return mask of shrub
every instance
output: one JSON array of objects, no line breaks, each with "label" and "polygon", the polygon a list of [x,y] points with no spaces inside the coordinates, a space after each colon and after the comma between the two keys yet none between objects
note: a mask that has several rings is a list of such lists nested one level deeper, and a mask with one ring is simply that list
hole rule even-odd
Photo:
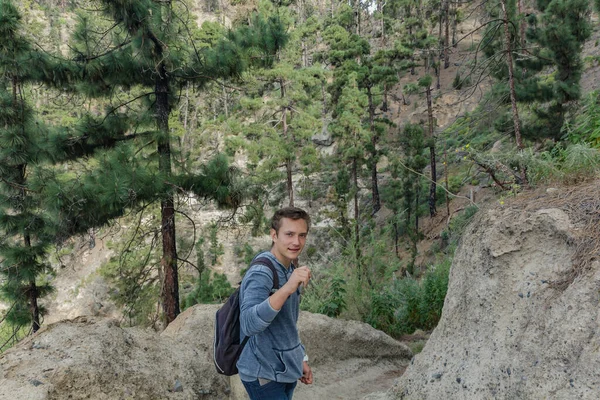
[{"label": "shrub", "polygon": [[192,292],[191,292],[182,300],[183,310],[197,304],[214,303],[218,303],[222,302],[230,296],[235,290],[228,281],[226,276],[224,274],[214,273],[212,275],[207,271],[200,275]]}]

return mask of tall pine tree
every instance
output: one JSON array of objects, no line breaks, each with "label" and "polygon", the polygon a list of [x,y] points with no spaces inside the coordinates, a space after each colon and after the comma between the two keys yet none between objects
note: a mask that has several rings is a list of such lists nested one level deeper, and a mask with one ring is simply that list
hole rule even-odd
[{"label": "tall pine tree", "polygon": [[33,332],[38,330],[42,320],[43,310],[37,301],[51,290],[49,283],[41,283],[40,276],[51,269],[45,261],[46,252],[51,240],[48,229],[48,221],[40,205],[40,195],[30,187],[30,180],[42,158],[44,153],[42,142],[45,134],[42,124],[35,117],[26,97],[25,85],[36,82],[38,77],[37,62],[32,61],[38,56],[33,52],[30,42],[22,35],[21,16],[16,8],[10,1],[0,0],[0,7],[0,59],[0,260],[0,294],[10,305],[6,320],[16,326],[30,325]]},{"label": "tall pine tree", "polygon": [[224,78],[238,77],[251,61],[265,67],[273,62],[275,53],[287,40],[282,24],[275,18],[266,20],[254,15],[251,26],[242,26],[216,42],[213,47],[197,48],[193,40],[191,21],[184,6],[180,3],[145,0],[102,0],[100,10],[109,22],[101,31],[96,26],[100,19],[82,13],[73,38],[74,64],[65,68],[71,90],[109,102],[109,106],[104,115],[87,117],[84,126],[57,136],[55,143],[63,151],[65,159],[84,156],[101,148],[111,149],[97,154],[99,162],[93,171],[66,184],[60,179],[52,180],[45,189],[51,200],[53,194],[60,194],[51,204],[68,223],[68,233],[77,233],[122,215],[127,207],[158,202],[160,206],[160,226],[162,241],[161,275],[162,279],[162,305],[166,324],[170,323],[180,313],[175,218],[175,195],[189,190],[201,196],[213,198],[223,204],[233,205],[236,201],[229,190],[230,177],[226,160],[220,157],[200,171],[189,171],[175,163],[172,133],[169,124],[170,116],[180,98],[180,91],[190,83],[201,89],[206,83]]}]

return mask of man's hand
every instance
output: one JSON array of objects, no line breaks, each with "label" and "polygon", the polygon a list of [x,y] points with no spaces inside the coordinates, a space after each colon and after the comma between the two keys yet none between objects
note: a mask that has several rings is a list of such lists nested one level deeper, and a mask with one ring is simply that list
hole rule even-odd
[{"label": "man's hand", "polygon": [[308,362],[304,361],[303,364],[303,374],[301,378],[300,379],[301,382],[305,384],[312,384],[313,382],[313,374]]},{"label": "man's hand", "polygon": [[268,300],[271,306],[275,310],[280,310],[287,299],[291,295],[297,290],[300,285],[307,286],[311,276],[310,269],[305,266],[295,269],[285,285],[284,285],[272,295],[270,296]]},{"label": "man's hand", "polygon": [[309,282],[311,275],[310,269],[306,266],[302,266],[295,269],[294,270],[286,285],[288,284],[291,285],[292,292],[296,291],[300,285],[304,285],[305,289]]}]

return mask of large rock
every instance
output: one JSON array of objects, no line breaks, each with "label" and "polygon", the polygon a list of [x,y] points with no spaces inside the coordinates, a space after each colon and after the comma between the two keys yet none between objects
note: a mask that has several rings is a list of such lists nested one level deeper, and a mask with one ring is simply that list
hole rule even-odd
[{"label": "large rock", "polygon": [[[114,320],[95,317],[82,317],[49,325],[0,356],[0,400],[29,399],[36,400],[61,399],[242,399],[246,397],[238,377],[228,378],[217,374],[211,359],[214,315],[219,305],[199,305],[185,311],[161,333],[135,328],[123,328]],[[300,324],[303,339],[308,349],[315,374],[315,385],[298,387],[294,399],[358,399],[371,392],[385,390],[406,366],[412,355],[404,345],[365,324],[348,321],[340,321],[316,314],[301,313]]]},{"label": "large rock", "polygon": [[[574,218],[558,208],[539,209],[547,201],[559,202],[565,194],[557,193],[552,199],[540,197],[529,201],[529,207],[518,207],[481,212],[469,227],[457,252],[450,273],[450,282],[441,320],[421,353],[417,355],[388,397],[399,399],[511,399],[600,399],[600,295],[600,264],[597,259],[575,274],[584,258],[580,253],[582,243],[599,237],[598,195],[590,196],[579,204],[564,199],[562,210],[576,210],[584,205],[593,212],[582,208],[582,218]],[[593,224],[579,224],[584,219]]]}]

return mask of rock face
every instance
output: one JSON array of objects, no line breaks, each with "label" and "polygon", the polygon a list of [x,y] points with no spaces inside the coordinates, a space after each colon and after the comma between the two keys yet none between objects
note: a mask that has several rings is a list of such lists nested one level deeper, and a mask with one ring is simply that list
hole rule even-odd
[{"label": "rock face", "polygon": [[[572,216],[557,208],[538,209],[548,199],[536,199],[534,207],[517,207],[481,212],[468,229],[456,254],[450,274],[450,282],[441,320],[422,352],[415,357],[403,376],[388,394],[388,398],[403,399],[600,399],[600,295],[600,261],[592,259],[579,274],[573,274],[579,239],[591,233],[584,230],[592,225],[574,224]],[[569,204],[564,210],[595,204],[595,216],[585,211],[598,229],[600,217],[596,195],[578,205]]]},{"label": "rock face", "polygon": [[[29,399],[153,399],[245,399],[245,394],[237,376],[229,378],[216,374],[212,361],[213,320],[217,305],[199,305],[185,311],[161,333],[135,328],[121,328],[114,320],[95,317],[82,317],[45,326],[36,334],[20,343],[0,356],[0,400]],[[358,399],[374,391],[388,388],[409,362],[412,355],[407,347],[365,324],[355,322],[339,321],[317,314],[301,313],[300,327],[303,340],[308,350],[315,375],[315,385],[298,387],[294,399]]]}]

